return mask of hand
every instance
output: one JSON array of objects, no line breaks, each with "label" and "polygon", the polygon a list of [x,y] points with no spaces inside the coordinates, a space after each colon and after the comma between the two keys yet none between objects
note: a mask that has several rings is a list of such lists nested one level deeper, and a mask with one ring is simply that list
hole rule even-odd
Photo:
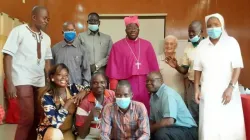
[{"label": "hand", "polygon": [[176,58],[170,57],[170,56],[166,58],[165,61],[165,62],[171,66],[172,68],[176,68],[178,64],[177,65],[177,61]]},{"label": "hand", "polygon": [[65,104],[64,107],[67,111],[69,107],[69,106],[74,103],[75,99],[74,101],[74,97],[69,99],[68,99]]},{"label": "hand", "polygon": [[222,98],[223,98],[222,102],[224,105],[228,104],[231,100],[233,88],[229,87],[224,91]]},{"label": "hand", "polygon": [[91,112],[94,118],[95,117],[99,117],[100,113],[101,115],[101,110],[103,109],[96,107],[94,107],[91,111]]},{"label": "hand", "polygon": [[93,64],[91,66],[90,64],[91,73],[94,73],[96,70],[96,66],[97,65]]},{"label": "hand", "polygon": [[9,99],[10,98],[16,98],[17,97],[16,92],[16,88],[12,82],[10,83],[8,83],[7,86],[7,93],[6,93]]},{"label": "hand", "polygon": [[78,93],[78,94],[74,96],[74,103],[78,106],[84,97],[87,95],[87,91],[83,90]]},{"label": "hand", "polygon": [[201,95],[200,90],[199,90],[195,92],[195,101],[198,105],[200,103],[200,99]]}]

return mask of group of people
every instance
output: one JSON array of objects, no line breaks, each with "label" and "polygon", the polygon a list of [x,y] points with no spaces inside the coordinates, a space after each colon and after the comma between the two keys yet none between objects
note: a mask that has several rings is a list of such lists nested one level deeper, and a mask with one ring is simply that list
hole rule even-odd
[{"label": "group of people", "polygon": [[148,41],[139,37],[140,25],[137,16],[124,17],[126,37],[113,44],[111,37],[99,31],[100,21],[98,13],[89,13],[88,18],[88,30],[77,36],[74,22],[65,22],[62,28],[63,40],[52,47],[50,37],[43,31],[49,22],[49,15],[47,9],[41,6],[35,6],[32,11],[31,24],[24,24],[14,28],[11,32],[3,48],[4,58],[4,70],[7,83],[7,97],[12,98],[17,98],[20,106],[20,118],[14,140],[64,140],[99,139],[106,140],[110,139],[173,140],[245,140],[245,132],[243,114],[238,86],[238,80],[243,64],[239,44],[235,39],[227,34],[223,17],[219,14],[208,15],[205,19],[208,37],[204,38],[202,25],[200,21],[194,21],[188,26],[189,44],[185,49],[183,58],[179,60],[175,57],[178,40],[175,36],[170,35],[165,38],[163,54],[156,56],[152,44]]}]

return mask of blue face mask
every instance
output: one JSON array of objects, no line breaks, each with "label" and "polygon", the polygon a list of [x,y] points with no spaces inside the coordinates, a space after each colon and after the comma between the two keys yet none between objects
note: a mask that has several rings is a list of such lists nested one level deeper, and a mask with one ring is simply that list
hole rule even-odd
[{"label": "blue face mask", "polygon": [[127,106],[129,106],[131,102],[131,98],[129,97],[127,98],[116,98],[116,103],[120,108],[125,109],[129,107]]},{"label": "blue face mask", "polygon": [[207,28],[207,33],[210,38],[215,39],[219,38],[222,33],[222,28],[221,27],[217,27],[215,28]]},{"label": "blue face mask", "polygon": [[99,25],[95,24],[88,24],[88,29],[95,32],[96,31],[99,29]]},{"label": "blue face mask", "polygon": [[193,37],[194,38],[188,39],[193,43],[195,43],[199,41],[200,39],[201,38],[197,35]]},{"label": "blue face mask", "polygon": [[64,39],[69,42],[71,42],[75,39],[76,35],[76,32],[74,31],[65,31],[64,34]]}]

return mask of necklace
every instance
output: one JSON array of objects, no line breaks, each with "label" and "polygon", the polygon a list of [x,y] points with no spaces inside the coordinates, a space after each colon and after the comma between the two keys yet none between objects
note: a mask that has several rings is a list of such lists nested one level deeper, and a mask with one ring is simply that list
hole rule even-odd
[{"label": "necklace", "polygon": [[139,52],[138,59],[136,56],[131,47],[127,41],[127,39],[125,39],[125,40],[131,51],[133,55],[136,60],[135,66],[136,65],[138,70],[139,68],[140,70],[140,66],[141,64],[139,60],[140,60],[140,39],[138,39],[139,41]]}]

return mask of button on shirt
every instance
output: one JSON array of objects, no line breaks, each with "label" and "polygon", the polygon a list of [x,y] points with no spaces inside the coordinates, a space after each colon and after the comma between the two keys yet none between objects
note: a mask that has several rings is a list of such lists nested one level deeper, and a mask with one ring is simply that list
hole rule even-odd
[{"label": "button on shirt", "polygon": [[105,106],[102,116],[101,131],[101,139],[104,140],[114,139],[117,140],[147,140],[150,138],[150,134],[149,123],[146,107],[142,103],[134,101],[132,101],[128,110],[125,114],[120,110],[116,103],[112,103]]},{"label": "button on shirt", "polygon": [[77,41],[79,40],[75,40],[72,45],[68,45],[64,40],[55,45],[52,49],[53,58],[54,58],[52,62],[54,64],[64,63],[69,69],[69,75],[70,73],[69,80],[70,78],[70,83],[74,83],[83,85],[87,85],[90,80],[91,76],[90,68],[88,60],[88,55],[86,49]]},{"label": "button on shirt", "polygon": [[150,120],[157,122],[161,121],[163,118],[167,118],[169,117],[175,119],[175,121],[174,125],[177,126],[189,127],[197,126],[195,122],[181,97],[176,91],[164,84],[162,84],[162,85],[158,91],[157,92],[157,93],[151,95],[150,104]]},{"label": "button on shirt", "polygon": [[100,68],[106,65],[107,61],[111,48],[113,44],[113,43],[110,36],[99,32],[95,34],[88,30],[88,31],[81,33],[80,33],[78,37],[82,45],[84,45],[87,49],[89,56],[90,65],[94,64],[98,66]]},{"label": "button on shirt", "polygon": [[[41,34],[32,31],[27,24],[23,24],[14,28],[13,29],[10,33],[2,51],[4,53],[12,56],[12,79],[13,83],[15,86],[22,85],[30,85],[38,87],[42,87],[45,86],[45,75],[44,71],[45,65],[45,60],[52,59],[52,55],[50,45],[51,47],[51,42],[50,38],[47,34],[42,31],[41,30]],[[36,38],[41,38],[40,43],[41,41],[41,57],[40,62],[38,65],[37,48],[37,42]]]},{"label": "button on shirt", "polygon": [[189,42],[187,47],[186,47],[184,51],[184,55],[182,59],[182,66],[184,66],[189,67],[187,75],[189,80],[194,81],[194,69],[193,71],[194,60],[196,55],[197,47],[199,46],[195,47],[193,46],[191,42]]}]

